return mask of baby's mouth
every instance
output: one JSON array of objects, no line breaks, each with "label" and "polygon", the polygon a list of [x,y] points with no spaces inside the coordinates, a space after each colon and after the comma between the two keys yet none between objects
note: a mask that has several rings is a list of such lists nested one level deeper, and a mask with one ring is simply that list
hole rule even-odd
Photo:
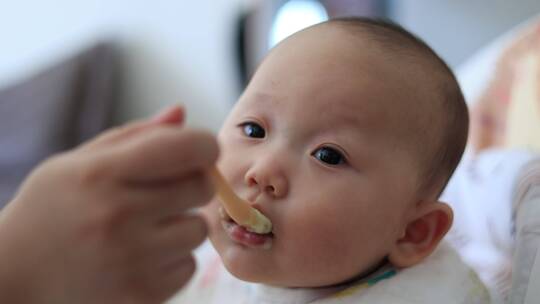
[{"label": "baby's mouth", "polygon": [[226,212],[223,207],[220,206],[218,210],[220,215],[222,226],[230,239],[237,243],[253,248],[267,249],[271,249],[274,236],[272,232],[264,234],[261,234],[249,231],[244,227],[237,224]]}]

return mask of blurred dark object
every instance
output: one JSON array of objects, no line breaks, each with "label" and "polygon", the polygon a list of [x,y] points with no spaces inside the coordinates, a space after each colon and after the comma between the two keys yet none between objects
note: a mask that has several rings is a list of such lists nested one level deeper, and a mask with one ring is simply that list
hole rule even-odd
[{"label": "blurred dark object", "polygon": [[384,0],[308,0],[274,0],[270,1],[260,1],[255,5],[251,6],[240,13],[237,20],[235,39],[235,54],[238,67],[241,92],[244,89],[260,62],[268,52],[270,48],[269,42],[272,30],[276,25],[277,16],[280,10],[284,8],[287,3],[295,2],[302,3],[310,2],[322,5],[329,18],[353,16],[387,17],[389,12],[390,0]]},{"label": "blurred dark object", "polygon": [[235,51],[238,73],[240,84],[240,90],[244,90],[243,89],[249,80],[248,76],[250,73],[247,65],[246,48],[246,29],[247,21],[249,17],[249,12],[242,11],[238,17],[236,21],[235,28]]},{"label": "blurred dark object", "polygon": [[388,12],[388,1],[374,0],[364,0],[360,1],[356,0],[320,0],[320,1],[326,9],[330,18],[344,17],[349,16],[362,16],[381,17],[385,17]]},{"label": "blurred dark object", "polygon": [[74,147],[110,126],[114,102],[117,89],[116,54],[113,46],[108,43],[101,43],[51,67],[25,81],[0,91],[0,209],[9,202],[26,175],[40,162],[52,154]]}]

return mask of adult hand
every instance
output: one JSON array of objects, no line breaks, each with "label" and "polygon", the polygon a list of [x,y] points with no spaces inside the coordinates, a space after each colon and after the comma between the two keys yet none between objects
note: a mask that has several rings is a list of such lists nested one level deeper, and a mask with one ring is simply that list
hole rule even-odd
[{"label": "adult hand", "polygon": [[205,239],[207,232],[204,220],[189,210],[210,201],[214,190],[206,171],[217,161],[218,149],[214,136],[204,132],[182,127],[183,109],[176,107],[149,121],[137,122],[109,131],[76,149],[53,157],[45,161],[29,175],[14,198],[0,214],[0,303],[159,303],[170,297],[188,281],[196,268],[191,251]]}]

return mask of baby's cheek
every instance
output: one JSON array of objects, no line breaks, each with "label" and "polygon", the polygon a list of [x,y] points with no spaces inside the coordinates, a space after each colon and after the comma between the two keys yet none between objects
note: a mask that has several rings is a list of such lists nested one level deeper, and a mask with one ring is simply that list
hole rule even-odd
[{"label": "baby's cheek", "polygon": [[287,273],[299,276],[295,279],[302,284],[308,284],[314,286],[320,286],[336,284],[344,281],[360,272],[364,267],[364,263],[365,259],[358,255],[359,251],[354,254],[349,245],[342,236],[342,230],[323,225],[313,228],[302,225],[297,225],[287,241],[283,252],[278,255]]},{"label": "baby's cheek", "polygon": [[295,263],[300,263],[311,264],[304,266],[309,267],[315,265],[318,267],[322,266],[326,263],[334,264],[337,260],[343,258],[345,254],[349,251],[350,240],[346,229],[335,220],[331,219],[321,219],[313,221],[299,221],[290,226],[290,237],[287,241],[288,246],[287,250],[292,252],[289,253],[296,258]]}]

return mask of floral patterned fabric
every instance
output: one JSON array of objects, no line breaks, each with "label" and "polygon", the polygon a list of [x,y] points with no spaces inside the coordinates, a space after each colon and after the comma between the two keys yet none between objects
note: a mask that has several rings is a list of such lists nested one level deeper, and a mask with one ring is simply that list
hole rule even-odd
[{"label": "floral patterned fabric", "polygon": [[471,114],[471,122],[470,145],[476,152],[490,148],[523,148],[540,152],[540,18],[536,18],[517,31],[514,36],[503,45],[487,84],[478,97],[470,101],[472,105]]}]

